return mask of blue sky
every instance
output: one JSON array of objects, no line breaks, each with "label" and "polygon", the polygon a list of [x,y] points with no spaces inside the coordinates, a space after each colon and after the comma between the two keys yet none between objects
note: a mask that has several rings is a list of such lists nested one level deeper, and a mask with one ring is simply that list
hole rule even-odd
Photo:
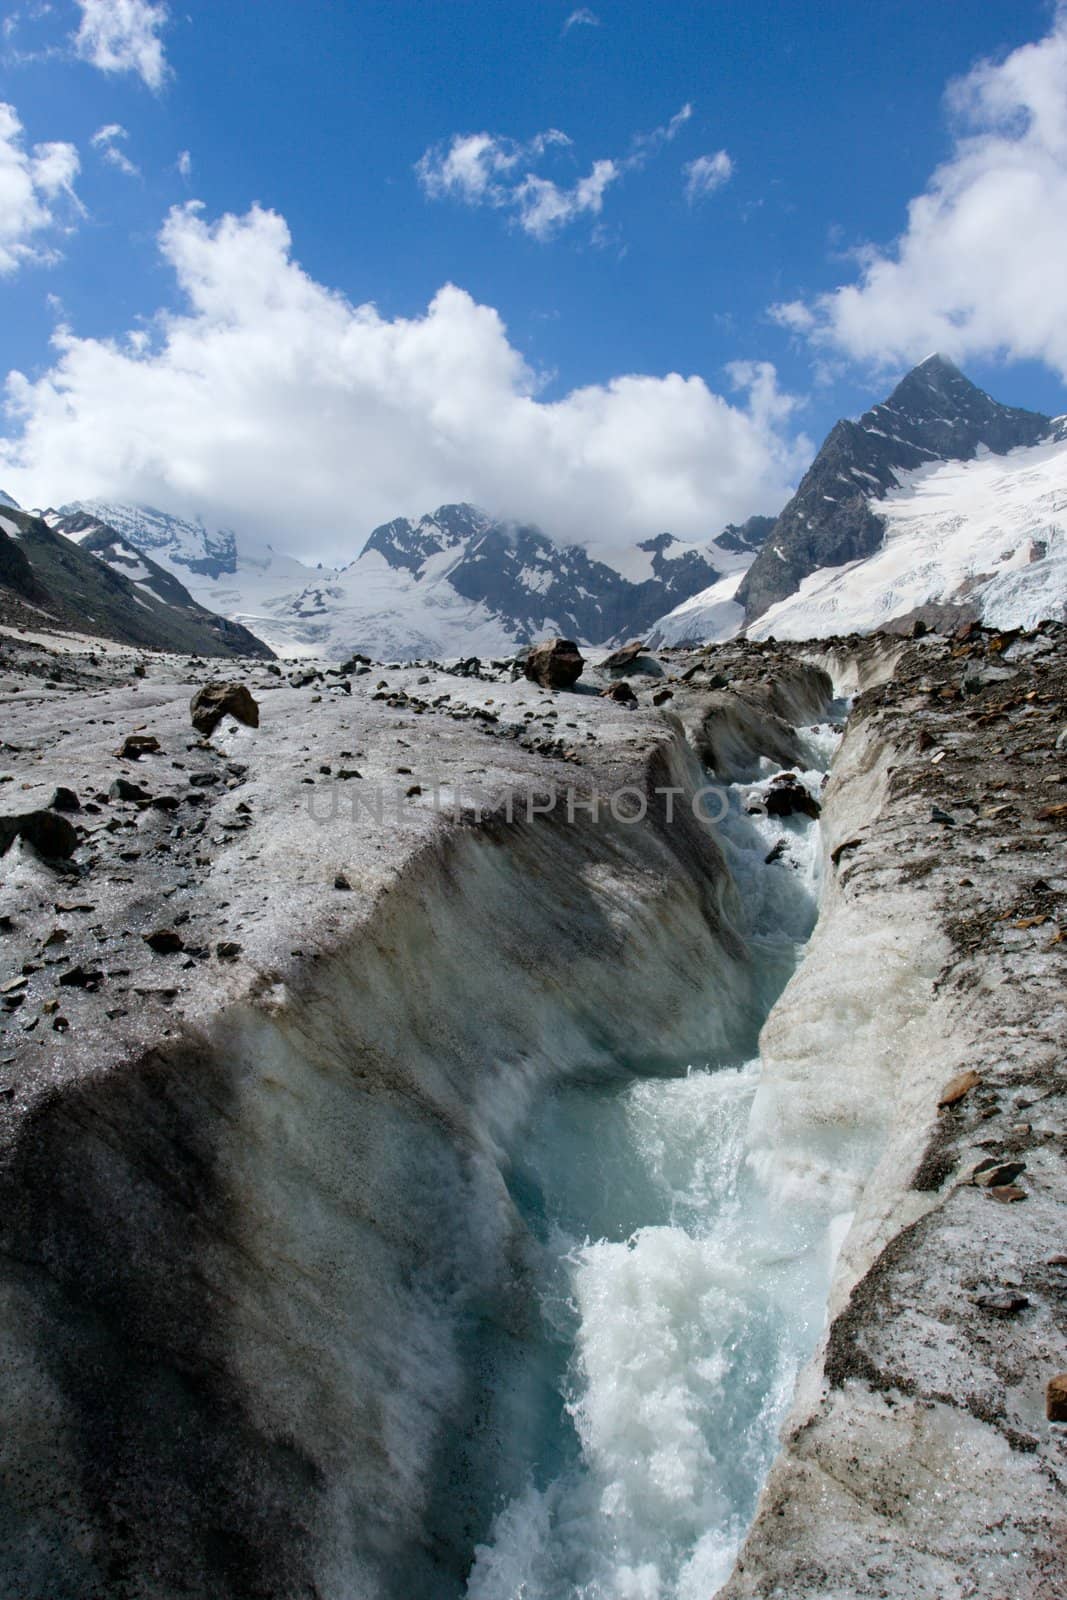
[{"label": "blue sky", "polygon": [[[81,493],[145,494],[277,536],[293,508],[278,460],[291,442],[290,479],[307,469],[318,551],[344,550],[404,490],[389,514],[426,510],[417,496],[462,492],[572,537],[626,537],[653,522],[696,536],[723,517],[774,506],[836,416],[860,410],[935,342],[1000,398],[1061,413],[1067,358],[1050,333],[1064,307],[1007,305],[997,253],[1005,225],[997,180],[1016,166],[1044,190],[1031,196],[1035,225],[1063,194],[1064,132],[1050,110],[1067,24],[1049,4],[886,0],[876,6],[748,1],[569,4],[546,0],[323,0],[150,4],[148,0],[24,0],[4,7],[1,95],[22,127],[8,142],[26,160],[40,144],[74,148],[71,195],[45,171],[37,198],[51,220],[12,240],[0,295],[5,308],[4,370],[15,369],[2,474],[12,491],[54,501]],[[293,370],[328,361],[334,300],[377,307],[381,350],[337,357],[360,364],[356,379],[309,389]],[[283,275],[282,260],[298,263],[316,291],[300,309],[264,286],[239,350],[222,324],[241,316],[242,273]],[[288,241],[261,232],[258,265],[231,239],[223,280],[219,218],[249,219],[254,204],[284,220]],[[434,338],[421,318],[449,282],[507,326],[472,338],[465,303],[443,312]],[[191,274],[203,300],[184,331],[197,346],[199,387],[190,383],[166,317],[189,318]],[[912,228],[911,260],[903,265],[897,240],[940,167],[937,226]],[[292,421],[319,407],[335,424],[336,450],[304,449]],[[217,403],[239,484],[193,413]],[[646,402],[655,443],[640,485],[627,477]],[[865,283],[864,246],[889,265],[856,301],[819,299]],[[658,382],[620,397],[611,385],[632,374]],[[270,457],[269,488],[255,486],[255,448]],[[502,385],[515,401],[515,420],[499,430]],[[75,351],[49,343],[57,320],[69,328]],[[956,228],[969,279],[948,261]],[[682,393],[661,387],[670,372],[697,381]],[[486,377],[457,419],[455,395]],[[1044,278],[1032,291],[1043,302],[1057,293]],[[477,462],[489,431],[496,460]],[[247,407],[234,372],[249,370]],[[405,444],[405,403],[417,414]],[[1013,237],[1029,224],[1008,211]]]}]

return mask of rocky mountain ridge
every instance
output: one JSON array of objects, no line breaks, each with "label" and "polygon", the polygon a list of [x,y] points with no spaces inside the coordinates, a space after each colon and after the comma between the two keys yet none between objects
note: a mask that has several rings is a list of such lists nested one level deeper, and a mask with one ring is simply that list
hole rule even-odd
[{"label": "rocky mountain ridge", "polygon": [[0,620],[26,627],[71,629],[128,645],[217,656],[271,657],[272,652],[246,628],[201,606],[172,574],[124,540],[118,532],[83,512],[43,519],[8,504],[0,516]]},{"label": "rocky mountain ridge", "polygon": [[906,375],[887,398],[854,421],[846,418],[835,424],[794,495],[779,516],[735,595],[749,623],[796,591],[802,581],[818,568],[839,566],[873,554],[883,541],[884,528],[876,503],[899,485],[899,475],[938,460],[971,460],[982,447],[998,455],[1048,438],[1054,426],[1052,417],[1000,404],[971,382],[946,358],[934,353]]}]

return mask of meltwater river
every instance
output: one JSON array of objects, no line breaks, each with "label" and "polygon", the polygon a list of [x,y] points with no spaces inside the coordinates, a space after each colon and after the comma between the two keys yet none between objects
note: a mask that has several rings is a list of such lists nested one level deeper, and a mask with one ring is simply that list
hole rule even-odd
[{"label": "meltwater river", "polygon": [[[746,1158],[747,1125],[758,1078],[757,1038],[733,1060],[679,1061],[676,1075],[645,1075],[640,1061],[619,1061],[610,1076],[561,1086],[545,1099],[525,1134],[510,1177],[512,1193],[539,1248],[537,1336],[512,1444],[526,1471],[522,1491],[501,1495],[468,1577],[467,1600],[708,1600],[728,1575],[755,1507],[797,1375],[821,1332],[835,1251],[848,1219],[826,1214],[815,1195],[786,1209],[772,1204]],[[772,780],[768,767],[755,783],[732,785],[729,816],[716,829],[745,907],[748,942],[764,978],[764,1016],[793,972],[817,918],[820,868],[818,824],[798,815],[784,820],[749,813]],[[839,736],[832,723],[806,731],[811,769],[801,775],[815,792]],[[778,860],[765,859],[784,838]]]}]

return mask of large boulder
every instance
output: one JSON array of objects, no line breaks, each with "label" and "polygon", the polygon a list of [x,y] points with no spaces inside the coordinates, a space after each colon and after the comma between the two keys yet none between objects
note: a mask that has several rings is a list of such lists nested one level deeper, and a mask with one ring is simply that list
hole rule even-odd
[{"label": "large boulder", "polygon": [[526,678],[550,689],[569,689],[576,683],[584,668],[584,661],[575,642],[560,638],[555,638],[539,643],[531,648],[524,663],[524,673]]},{"label": "large boulder", "polygon": [[41,856],[50,860],[68,859],[78,847],[79,839],[75,828],[66,818],[49,809],[37,809],[29,812],[0,816],[0,856],[5,853],[17,837],[21,837]]},{"label": "large boulder", "polygon": [[245,725],[255,728],[259,726],[259,707],[246,685],[236,682],[210,682],[199,689],[191,699],[190,710],[193,726],[206,737],[210,737],[224,716],[229,715]]}]

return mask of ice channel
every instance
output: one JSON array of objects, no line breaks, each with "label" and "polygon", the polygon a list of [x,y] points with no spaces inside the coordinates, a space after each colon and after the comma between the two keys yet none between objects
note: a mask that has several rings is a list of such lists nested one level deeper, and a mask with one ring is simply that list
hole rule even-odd
[{"label": "ice channel", "polygon": [[[816,1193],[786,1209],[772,1202],[746,1156],[746,1132],[759,1072],[756,1032],[729,1059],[681,1060],[675,1076],[622,1059],[596,1081],[559,1084],[537,1107],[518,1144],[508,1185],[537,1245],[537,1321],[528,1394],[514,1406],[510,1491],[498,1492],[487,1537],[476,1547],[466,1600],[708,1600],[728,1575],[753,1512],[797,1374],[821,1332],[835,1252],[849,1219],[833,1215]],[[752,811],[777,770],[764,761],[751,782],[733,784],[718,835],[745,909],[747,939],[760,965],[764,1017],[794,970],[817,917],[821,865],[818,824],[800,816],[778,820]],[[839,735],[832,720],[804,730],[808,786],[817,793]],[[517,1461],[525,1484],[514,1493]]]}]

